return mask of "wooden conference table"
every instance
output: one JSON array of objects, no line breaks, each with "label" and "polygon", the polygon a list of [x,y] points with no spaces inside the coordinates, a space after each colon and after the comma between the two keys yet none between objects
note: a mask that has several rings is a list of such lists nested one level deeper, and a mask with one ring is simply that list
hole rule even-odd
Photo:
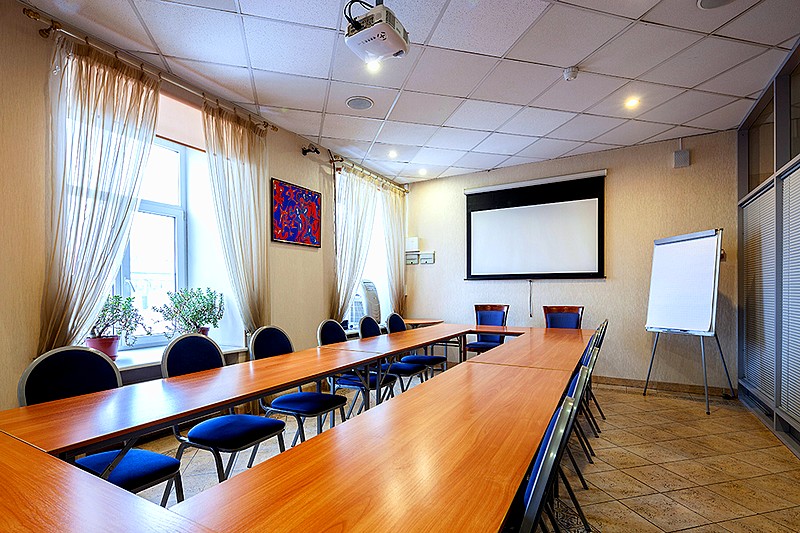
[{"label": "wooden conference table", "polygon": [[[459,366],[391,400],[172,508],[191,520],[221,531],[258,529],[258,522],[269,529],[340,524],[346,529],[362,529],[382,516],[385,525],[452,524],[460,529],[489,530],[499,526],[583,350],[592,331],[565,331],[560,335],[543,335],[538,347],[549,350],[550,358],[522,357],[517,350],[509,350],[496,361],[472,362]],[[528,328],[491,328],[443,324],[361,341],[352,341],[180,377],[143,383],[85,396],[0,412],[0,429],[50,453],[66,456],[131,438],[349,368],[379,363],[385,358],[420,346],[455,338],[462,344],[466,333],[499,333],[522,336],[508,342],[509,346],[520,342],[533,349],[536,331]],[[73,501],[88,503],[69,485],[57,487]],[[129,493],[108,484],[123,505]],[[42,501],[40,512],[60,514],[60,510]],[[3,472],[0,483],[14,481]],[[227,509],[227,502],[236,503],[236,512]],[[328,502],[322,508],[313,503],[320,500]],[[238,496],[256,487],[246,498]]]}]

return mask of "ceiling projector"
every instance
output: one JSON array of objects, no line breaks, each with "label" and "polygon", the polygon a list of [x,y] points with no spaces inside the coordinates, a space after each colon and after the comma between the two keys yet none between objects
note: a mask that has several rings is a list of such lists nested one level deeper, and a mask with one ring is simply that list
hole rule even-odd
[{"label": "ceiling projector", "polygon": [[[360,58],[366,62],[379,61],[392,57],[403,57],[408,51],[409,44],[408,33],[403,26],[397,19],[393,12],[382,4],[382,0],[377,0],[374,7],[361,0],[351,0],[345,5],[344,15],[349,22],[345,38],[345,44]],[[353,18],[351,14],[352,5],[356,3],[369,9],[364,15]]]}]

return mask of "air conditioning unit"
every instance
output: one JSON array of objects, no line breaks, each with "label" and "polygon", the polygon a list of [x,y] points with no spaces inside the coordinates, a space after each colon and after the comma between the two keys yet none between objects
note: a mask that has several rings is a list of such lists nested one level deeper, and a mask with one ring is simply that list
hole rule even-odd
[{"label": "air conditioning unit", "polygon": [[365,62],[378,61],[392,57],[403,57],[408,52],[409,42],[408,33],[391,10],[380,4],[368,10],[365,14],[354,19],[355,23],[348,24],[345,41],[348,47],[360,58]]}]

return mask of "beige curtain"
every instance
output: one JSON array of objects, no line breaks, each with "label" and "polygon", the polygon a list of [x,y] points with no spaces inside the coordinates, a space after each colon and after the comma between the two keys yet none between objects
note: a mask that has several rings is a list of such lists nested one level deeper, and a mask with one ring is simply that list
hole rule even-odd
[{"label": "beige curtain", "polygon": [[131,222],[137,207],[139,187],[154,135],[160,81],[96,50],[60,35],[56,42],[49,87],[50,109],[47,191],[48,209],[46,274],[42,305],[42,323],[39,342],[39,353],[61,346],[80,342],[88,331],[118,269],[129,237]]},{"label": "beige curtain", "polygon": [[389,285],[390,304],[393,312],[403,315],[405,304],[405,240],[406,218],[406,203],[405,192],[393,187],[387,187],[382,190],[381,199],[383,209],[384,227],[387,257],[387,274]]},{"label": "beige curtain", "polygon": [[203,111],[203,121],[215,208],[224,257],[234,295],[238,303],[245,329],[252,334],[258,327],[270,324],[270,302],[268,270],[269,185],[268,152],[265,129],[233,114],[205,103]]},{"label": "beige curtain", "polygon": [[336,280],[332,302],[331,316],[338,321],[342,320],[355,294],[357,286],[361,279],[365,265],[369,248],[376,207],[377,197],[379,190],[375,180],[352,169],[344,169],[336,175],[335,228]]}]

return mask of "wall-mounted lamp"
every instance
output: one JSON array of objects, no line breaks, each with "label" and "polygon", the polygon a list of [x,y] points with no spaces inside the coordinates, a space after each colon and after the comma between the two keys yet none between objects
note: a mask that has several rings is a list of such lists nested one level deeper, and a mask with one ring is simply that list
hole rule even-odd
[{"label": "wall-mounted lamp", "polygon": [[310,143],[307,147],[304,147],[301,149],[303,157],[308,155],[308,153],[320,154],[319,150],[314,144]]}]

